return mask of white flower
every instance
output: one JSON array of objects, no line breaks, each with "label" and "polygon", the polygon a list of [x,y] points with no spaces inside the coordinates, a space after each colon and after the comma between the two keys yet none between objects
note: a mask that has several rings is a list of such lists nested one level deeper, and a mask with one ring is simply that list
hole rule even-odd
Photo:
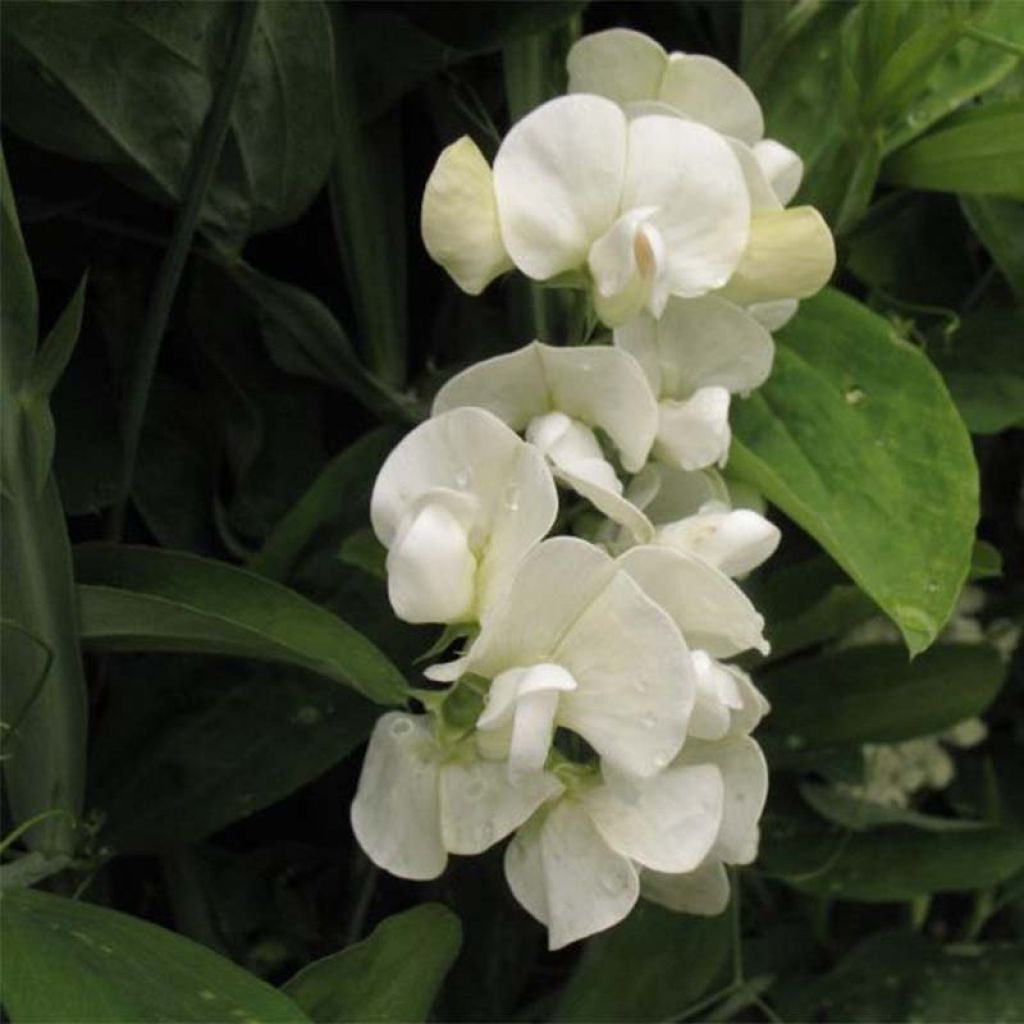
[{"label": "white flower", "polygon": [[657,429],[658,408],[643,371],[629,354],[610,347],[558,348],[534,342],[516,351],[477,363],[447,381],[434,400],[434,415],[459,407],[477,406],[488,410],[540,448],[552,463],[556,478],[583,495],[608,516],[628,528],[637,540],[649,540],[653,529],[644,515],[622,496],[623,486],[601,449],[593,430],[601,429],[616,446],[625,470],[635,472],[645,464]]},{"label": "white flower", "polygon": [[552,774],[537,772],[511,786],[502,763],[481,760],[471,739],[462,741],[447,751],[437,739],[432,716],[390,712],[379,719],[370,740],[351,814],[352,827],[361,847],[375,864],[402,878],[422,880],[438,877],[446,866],[448,853],[478,854],[514,831],[544,802],[558,795],[564,788]]},{"label": "white flower", "polygon": [[734,666],[721,663],[702,650],[694,650],[691,654],[697,682],[697,695],[688,730],[689,735],[704,740],[719,740],[731,735],[748,735],[769,710],[769,703],[756,688],[746,673]]},{"label": "white flower", "polygon": [[835,264],[834,244],[827,226],[813,207],[782,209],[797,192],[803,169],[799,156],[775,140],[763,139],[764,123],[760,106],[747,85],[724,64],[707,56],[665,52],[657,42],[633,30],[615,29],[580,38],[567,57],[571,92],[601,95],[619,104],[630,117],[669,114],[707,125],[727,137],[742,167],[751,202],[750,236],[741,263],[721,292],[724,297],[751,307],[750,312],[771,330],[778,329],[795,311],[797,299],[811,296],[827,283]]},{"label": "white flower", "polygon": [[542,767],[555,728],[559,725],[582,736],[608,764],[642,777],[654,775],[670,763],[681,748],[695,697],[694,671],[687,647],[675,623],[615,561],[594,546],[576,538],[560,537],[545,541],[527,555],[501,600],[489,609],[482,622],[480,633],[462,660],[426,671],[433,680],[451,680],[467,672],[493,681],[486,708],[478,723],[489,756],[507,756],[513,779]]},{"label": "white flower", "polygon": [[698,868],[680,872],[648,868],[641,874],[641,892],[645,897],[676,911],[714,916],[724,910],[728,902],[729,888],[724,864],[749,864],[756,858],[759,840],[759,820],[766,801],[768,782],[767,765],[759,746],[748,736],[734,736],[714,744],[690,739],[672,768],[690,765],[714,766],[720,771],[724,784],[723,812],[719,829],[709,852]]},{"label": "white flower", "polygon": [[653,452],[658,459],[686,470],[697,470],[726,460],[731,439],[728,417],[730,393],[747,393],[762,384],[770,373],[775,346],[767,330],[736,305],[716,296],[707,296],[696,300],[670,300],[659,320],[643,313],[614,331],[614,344],[637,359],[659,401],[657,436]]},{"label": "white flower", "polygon": [[[672,116],[652,115],[630,120],[617,104],[598,96],[572,95],[550,100],[519,121],[506,136],[494,160],[492,193],[487,190],[477,157],[467,158],[467,141],[444,150],[426,186],[422,220],[426,247],[464,289],[476,291],[497,274],[507,258],[528,277],[542,281],[572,273],[588,275],[597,312],[608,325],[623,323],[644,307],[659,316],[669,295],[698,296],[726,285],[747,246],[750,224],[750,201],[742,170],[730,144],[710,128]],[[450,180],[471,177],[471,188],[451,188]]]},{"label": "white flower", "polygon": [[543,808],[517,833],[505,852],[505,874],[514,896],[530,914],[549,929],[549,949],[557,949],[615,924],[629,914],[639,895],[641,870],[694,871],[711,850],[720,831],[723,812],[723,781],[718,766],[678,764],[652,778],[639,781],[619,776],[605,767],[603,782],[584,782]]},{"label": "white flower", "polygon": [[556,518],[558,502],[554,481],[542,455],[493,415],[479,408],[456,409],[422,424],[405,437],[391,453],[377,477],[371,500],[371,519],[376,535],[389,550],[387,561],[389,597],[398,617],[413,623],[473,621],[493,601],[524,555],[545,536]]}]

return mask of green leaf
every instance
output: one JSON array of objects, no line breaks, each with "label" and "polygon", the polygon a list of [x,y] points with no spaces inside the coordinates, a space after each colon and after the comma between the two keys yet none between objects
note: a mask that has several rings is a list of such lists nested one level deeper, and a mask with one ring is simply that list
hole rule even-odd
[{"label": "green leaf", "polygon": [[816,539],[870,597],[898,624],[912,654],[927,648],[951,614],[968,571],[978,511],[978,479],[970,439],[936,370],[922,353],[895,335],[888,324],[853,300],[828,290],[803,305],[797,318],[780,333],[773,377],[749,399],[736,404],[729,472],[750,482]]},{"label": "green leaf", "polygon": [[887,805],[859,798],[832,786],[814,782],[800,783],[800,792],[809,805],[825,818],[833,823],[858,832],[865,831],[885,825],[904,825],[936,833],[968,830],[986,827],[984,822],[925,814],[903,807]]},{"label": "green leaf", "polygon": [[105,820],[100,842],[120,852],[153,851],[198,840],[290,795],[347,757],[369,735],[380,709],[326,679],[290,667],[198,657],[139,656],[120,660],[112,667],[107,710],[93,743],[90,800]]},{"label": "green leaf", "polygon": [[962,196],[960,202],[963,212],[1014,292],[1019,303],[1024,304],[1024,204],[1011,200],[988,196]]},{"label": "green leaf", "polygon": [[554,1021],[635,1021],[674,1020],[709,990],[725,969],[731,944],[730,914],[707,918],[673,913],[659,906],[642,901],[625,921],[606,933],[589,939],[581,962],[569,980],[550,1019]]},{"label": "green leaf", "polygon": [[860,943],[825,977],[813,982],[801,997],[799,1019],[818,1019],[824,1010],[830,1019],[855,1022],[950,1021],[976,1022],[1021,1021],[1020,1007],[1024,1005],[1024,956],[1018,946],[968,944],[944,948],[915,932],[890,930],[874,934]]},{"label": "green leaf", "polygon": [[979,539],[975,544],[972,554],[971,570],[969,579],[973,581],[983,579],[997,578],[1003,575],[1003,559],[1001,554],[995,546]]},{"label": "green leaf", "polygon": [[322,1024],[369,1024],[373,1022],[425,1022],[440,986],[458,954],[462,940],[461,926],[456,915],[440,904],[428,903],[383,920],[367,939],[340,952],[316,961],[304,968],[284,985],[283,989],[313,1020]]},{"label": "green leaf", "polygon": [[937,892],[963,892],[991,887],[1008,878],[1024,866],[1024,836],[1018,832],[989,826],[936,833],[901,825],[885,826],[862,832],[823,828],[822,820],[804,807],[780,810],[771,807],[763,819],[764,833],[759,857],[766,872],[801,891],[828,898],[869,902],[904,901]]},{"label": "green leaf", "polygon": [[936,130],[897,152],[887,159],[882,168],[882,180],[891,184],[926,190],[1002,196],[1024,200],[1024,101],[1003,101],[965,110],[944,121]]},{"label": "green leaf", "polygon": [[17,825],[47,812],[61,811],[25,836],[30,848],[69,855],[75,846],[74,823],[82,808],[87,720],[86,686],[78,645],[70,553],[63,511],[50,467],[45,434],[38,431],[40,419],[53,430],[45,401],[35,400],[27,391],[37,356],[38,303],[33,272],[24,245],[5,164],[2,160],[2,343],[0,347],[0,416],[2,428],[2,464],[0,558],[3,568],[3,612],[21,632],[35,638],[51,654],[41,686],[37,652],[27,643],[2,644],[4,719],[10,723],[17,714],[18,730],[8,739],[3,778],[13,821]]},{"label": "green leaf", "polygon": [[394,427],[385,426],[372,431],[343,451],[327,464],[307,491],[276,524],[259,551],[250,560],[248,567],[253,571],[275,579],[285,579],[314,538],[328,532],[338,536],[332,545],[336,547],[342,537],[368,518],[369,497],[375,477],[386,456],[400,438],[400,431]]},{"label": "green leaf", "polygon": [[10,890],[3,895],[2,929],[5,961],[2,982],[2,1001],[11,1018],[20,1024],[77,1021],[123,1022],[127,1024],[164,1021],[215,1022],[238,1020],[297,1022],[309,1020],[290,999],[239,967],[202,946],[139,919],[97,906],[32,890]]},{"label": "green leaf", "polygon": [[247,571],[220,562],[188,554],[143,547],[88,544],[77,547],[75,556],[84,643],[107,650],[180,651],[236,655],[297,665],[346,684],[378,703],[402,703],[408,690],[404,679],[392,664],[372,643],[330,612],[281,585]]},{"label": "green leaf", "polygon": [[948,349],[938,348],[933,357],[971,433],[994,434],[1011,427],[1024,425],[1024,314],[997,310],[983,310],[968,317],[950,339]]},{"label": "green leaf", "polygon": [[788,737],[788,744],[802,750],[822,749],[845,743],[891,742],[938,733],[984,711],[997,694],[1007,672],[996,650],[988,644],[942,644],[910,662],[904,650],[895,644],[857,647],[801,659],[759,676],[759,684],[772,704],[771,731]]},{"label": "green leaf", "polygon": [[[118,5],[99,3],[17,5],[4,20],[4,118],[15,131],[44,148],[106,166],[148,194],[169,203],[182,200],[189,162],[230,44],[233,4],[218,2],[202,4]],[[298,4],[262,4],[228,137],[203,210],[204,230],[229,247],[238,247],[249,235],[291,222],[303,213],[324,182],[332,154],[333,51],[328,14],[320,2]]]}]

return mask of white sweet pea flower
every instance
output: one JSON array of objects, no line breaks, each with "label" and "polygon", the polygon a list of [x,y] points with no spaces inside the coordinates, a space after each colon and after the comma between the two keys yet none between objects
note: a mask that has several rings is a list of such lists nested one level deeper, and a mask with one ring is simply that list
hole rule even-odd
[{"label": "white sweet pea flower", "polygon": [[742,576],[759,566],[773,554],[782,538],[778,528],[763,516],[749,509],[733,509],[722,503],[708,502],[696,514],[656,528],[653,543],[681,551],[693,553],[731,577]]},{"label": "white sweet pea flower", "polygon": [[686,470],[697,470],[726,460],[731,439],[728,417],[730,393],[746,393],[761,385],[770,373],[775,346],[768,331],[741,308],[715,295],[698,299],[669,301],[660,320],[643,313],[614,331],[614,345],[631,354],[642,367],[652,390],[658,397],[658,429],[653,451],[656,458]]},{"label": "white sweet pea flower", "polygon": [[471,739],[456,743],[448,750],[438,741],[432,716],[391,712],[380,717],[371,736],[351,814],[352,827],[362,848],[374,863],[400,878],[423,880],[439,877],[446,865],[448,853],[476,855],[514,831],[544,803],[562,792],[564,786],[551,774],[539,772],[510,785],[503,764],[481,760]]},{"label": "white sweet pea flower", "polygon": [[513,779],[542,767],[555,728],[561,726],[582,736],[610,766],[646,778],[669,765],[682,745],[695,696],[694,668],[677,625],[616,562],[596,547],[576,538],[560,537],[545,541],[527,555],[500,601],[488,610],[475,641],[461,660],[427,670],[429,678],[448,681],[468,672],[492,681],[486,707],[477,724],[487,756],[506,756]]},{"label": "white sweet pea flower", "polygon": [[697,685],[697,695],[688,730],[688,735],[704,740],[719,740],[731,735],[745,735],[751,733],[769,709],[769,703],[753,684],[748,675],[737,667],[721,663],[702,650],[695,650],[691,653]]},{"label": "white sweet pea flower", "polygon": [[748,244],[751,205],[741,166],[728,142],[706,126],[659,114],[629,120],[617,103],[595,95],[571,95],[548,101],[512,127],[495,156],[491,193],[475,156],[472,188],[452,188],[448,183],[464,174],[467,142],[445,149],[426,186],[423,221],[425,246],[464,288],[478,290],[504,266],[493,227],[495,213],[504,255],[526,276],[543,282],[564,274],[586,274],[598,315],[611,326],[626,321],[643,308],[659,316],[669,295],[698,296],[726,285]]},{"label": "white sweet pea flower", "polygon": [[759,746],[747,736],[734,736],[714,744],[690,739],[673,768],[679,765],[714,765],[720,772],[724,782],[724,802],[720,828],[710,851],[698,867],[685,872],[668,872],[647,868],[641,874],[641,891],[644,896],[675,911],[712,916],[722,912],[728,904],[729,886],[724,864],[749,864],[756,858],[759,840],[759,820],[766,802],[768,781],[767,765]]},{"label": "white sweet pea flower", "polygon": [[377,478],[371,500],[371,521],[378,539],[389,549],[387,561],[389,597],[397,615],[406,621],[452,623],[474,621],[495,598],[524,555],[544,537],[556,518],[558,502],[554,481],[542,455],[497,418],[482,409],[457,409],[427,421],[408,434],[390,454]]},{"label": "white sweet pea flower", "polygon": [[771,650],[763,635],[764,621],[741,589],[722,572],[692,553],[651,545],[632,547],[619,557],[616,564],[632,577],[649,597],[672,618],[690,647],[708,652],[713,658],[728,658],[753,648],[766,655]]},{"label": "white sweet pea flower", "polygon": [[550,950],[557,949],[614,925],[628,915],[638,898],[640,873],[649,870],[676,872],[695,870],[713,847],[725,812],[722,774],[714,764],[695,766],[679,764],[647,780],[622,778],[605,769],[603,783],[595,779],[570,789],[562,797],[542,808],[516,835],[505,851],[505,875],[515,897],[531,915],[548,928]]},{"label": "white sweet pea flower", "polygon": [[556,479],[582,494],[604,513],[627,528],[640,541],[651,539],[652,527],[644,515],[623,496],[623,485],[602,451],[594,432],[600,428],[617,448],[625,470],[636,473],[645,463],[657,430],[658,408],[644,373],[630,354],[610,347],[560,348],[534,342],[516,351],[477,363],[448,380],[434,400],[434,415],[459,407],[474,406],[485,408],[537,446],[550,459]]}]

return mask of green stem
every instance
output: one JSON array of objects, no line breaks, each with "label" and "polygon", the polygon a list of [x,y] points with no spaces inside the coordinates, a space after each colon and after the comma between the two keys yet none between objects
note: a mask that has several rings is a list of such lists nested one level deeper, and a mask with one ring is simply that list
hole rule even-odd
[{"label": "green stem", "polygon": [[199,221],[203,205],[229,128],[231,112],[247,59],[259,11],[259,0],[250,0],[240,5],[237,25],[227,67],[213,100],[192,158],[182,207],[176,219],[168,247],[161,262],[140,335],[133,375],[128,392],[124,417],[124,464],[119,497],[112,510],[107,531],[109,540],[119,540],[123,530],[125,513],[131,490],[142,429],[157,361],[172,306]]},{"label": "green stem", "polygon": [[979,28],[969,26],[964,30],[967,36],[979,43],[997,48],[1020,59],[1024,59],[1024,47],[1011,41],[997,36]]}]

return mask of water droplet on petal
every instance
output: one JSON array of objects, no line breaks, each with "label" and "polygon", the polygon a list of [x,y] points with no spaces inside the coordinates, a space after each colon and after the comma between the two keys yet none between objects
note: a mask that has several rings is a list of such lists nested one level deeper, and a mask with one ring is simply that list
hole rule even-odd
[{"label": "water droplet on petal", "polygon": [[671,759],[666,753],[659,753],[654,758],[654,764],[659,768],[663,768],[667,766]]},{"label": "water droplet on petal", "polygon": [[472,470],[468,467],[463,467],[456,472],[455,477],[455,482],[458,488],[466,488],[469,484],[472,478]]},{"label": "water droplet on petal", "polygon": [[518,486],[510,486],[505,491],[503,497],[503,503],[504,507],[512,511],[518,510],[520,501],[520,490]]},{"label": "water droplet on petal", "polygon": [[641,718],[641,722],[644,728],[649,730],[654,728],[657,724],[657,718],[652,714],[646,714]]}]

